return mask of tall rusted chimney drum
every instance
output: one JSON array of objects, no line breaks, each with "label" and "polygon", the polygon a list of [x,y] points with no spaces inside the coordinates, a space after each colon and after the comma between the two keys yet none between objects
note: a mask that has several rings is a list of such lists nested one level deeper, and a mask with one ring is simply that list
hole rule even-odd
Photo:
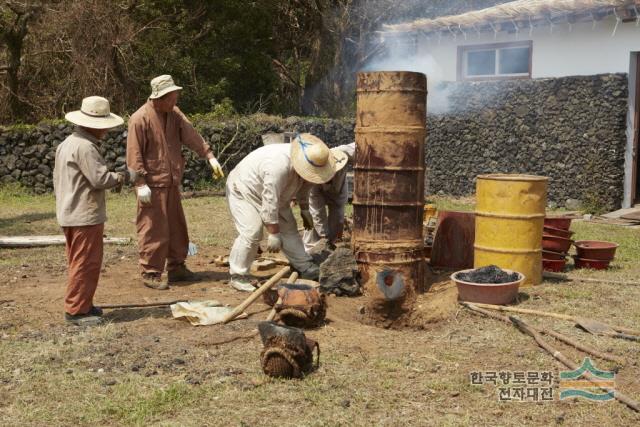
[{"label": "tall rusted chimney drum", "polygon": [[358,74],[357,89],[356,144],[353,207],[354,226],[353,235],[355,252],[365,292],[368,297],[367,318],[390,327],[401,320],[410,311],[417,294],[423,291],[424,283],[423,219],[424,199],[424,159],[425,153],[427,80],[424,74],[412,72],[364,72]]}]

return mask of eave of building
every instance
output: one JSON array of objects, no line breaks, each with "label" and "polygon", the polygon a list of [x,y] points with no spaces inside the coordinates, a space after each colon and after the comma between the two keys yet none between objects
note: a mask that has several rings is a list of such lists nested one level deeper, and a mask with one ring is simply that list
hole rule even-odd
[{"label": "eave of building", "polygon": [[480,10],[457,15],[447,16],[431,19],[422,19],[411,22],[391,25],[384,25],[382,33],[386,37],[414,35],[457,36],[466,36],[467,34],[493,32],[514,32],[527,31],[537,27],[567,24],[571,25],[582,22],[596,22],[611,16],[615,17],[617,21],[616,27],[621,22],[635,21],[640,24],[640,0],[518,0],[511,2]]}]

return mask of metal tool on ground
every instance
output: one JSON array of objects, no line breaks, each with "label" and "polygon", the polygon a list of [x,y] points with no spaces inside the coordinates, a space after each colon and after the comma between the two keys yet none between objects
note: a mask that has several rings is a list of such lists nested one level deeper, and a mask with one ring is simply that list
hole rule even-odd
[{"label": "metal tool on ground", "polygon": [[[276,306],[277,304],[281,304],[282,300],[279,296],[275,305],[274,303],[274,306],[270,312],[266,320],[268,321],[272,321],[275,317],[277,312],[276,310]],[[295,283],[298,278],[299,274],[297,272],[293,272],[287,280],[287,283],[291,284]]]},{"label": "metal tool on ground", "polygon": [[[526,334],[534,338],[537,344],[542,348],[567,367],[573,370],[577,370],[579,366],[566,357],[558,350],[545,341],[538,330],[515,316],[503,316],[478,308],[476,304],[460,303],[472,311],[477,314],[482,314],[513,325]],[[608,393],[612,393],[615,399],[626,405],[635,411],[640,412],[640,403],[627,396],[619,391],[607,387],[603,387],[599,385],[596,378],[589,372],[585,371],[582,375],[588,380],[597,388],[602,390]]]},{"label": "metal tool on ground", "polygon": [[511,312],[536,315],[555,318],[575,322],[576,325],[588,332],[597,335],[603,335],[626,339],[634,341],[640,341],[640,331],[628,328],[617,326],[611,326],[599,321],[593,319],[556,313],[513,307],[476,303],[477,307],[495,310],[505,312]]},{"label": "metal tool on ground", "polygon": [[[602,359],[614,362],[621,366],[626,364],[625,359],[607,352],[602,352],[588,345],[576,341],[565,335],[550,329],[540,328],[534,328],[539,332],[545,335],[551,336],[575,348]],[[475,303],[460,302],[461,305],[473,311],[498,320],[508,323],[512,323],[508,317],[481,308]]]},{"label": "metal tool on ground", "polygon": [[290,272],[290,267],[284,267],[276,274],[272,277],[264,284],[259,288],[252,293],[246,300],[239,305],[230,313],[223,319],[222,323],[225,324],[231,321],[241,313],[249,306],[258,298],[281,280],[283,276]]}]

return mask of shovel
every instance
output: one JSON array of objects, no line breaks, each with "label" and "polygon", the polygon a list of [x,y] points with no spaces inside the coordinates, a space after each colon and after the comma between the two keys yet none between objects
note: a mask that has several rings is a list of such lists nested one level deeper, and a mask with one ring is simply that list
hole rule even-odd
[{"label": "shovel", "polygon": [[575,322],[578,327],[592,334],[599,335],[609,336],[633,341],[640,342],[640,332],[632,329],[615,326],[611,326],[602,322],[593,319],[587,318],[535,310],[487,304],[473,303],[478,307],[505,312],[512,312],[537,315],[556,318]]},{"label": "shovel", "polygon": [[624,339],[632,341],[640,342],[640,336],[620,332],[613,327],[601,322],[592,319],[586,318],[576,317],[575,321],[578,327],[592,334],[597,335],[611,336],[611,337]]}]

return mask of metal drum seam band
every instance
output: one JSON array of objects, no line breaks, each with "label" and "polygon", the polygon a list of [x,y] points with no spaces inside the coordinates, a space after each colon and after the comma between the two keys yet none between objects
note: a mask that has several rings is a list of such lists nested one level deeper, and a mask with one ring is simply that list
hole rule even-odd
[{"label": "metal drum seam band", "polygon": [[501,253],[506,254],[532,254],[541,253],[543,249],[531,249],[533,250],[525,249],[512,249],[492,248],[479,245],[474,245],[474,249],[483,250],[489,252]]},{"label": "metal drum seam band", "polygon": [[494,218],[518,219],[528,219],[545,218],[545,214],[525,214],[527,215],[519,214],[498,214],[486,212],[479,211],[475,211],[475,216]]}]

